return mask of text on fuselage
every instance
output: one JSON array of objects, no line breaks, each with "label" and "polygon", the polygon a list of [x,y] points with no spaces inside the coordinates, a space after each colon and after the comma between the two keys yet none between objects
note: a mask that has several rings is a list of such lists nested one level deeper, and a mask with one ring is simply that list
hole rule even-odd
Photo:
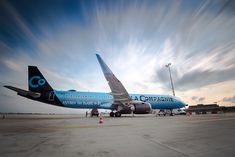
[{"label": "text on fuselage", "polygon": [[152,102],[173,102],[174,101],[173,98],[169,97],[162,97],[152,96],[148,96],[140,95],[142,96],[137,97],[139,96],[131,96],[132,100],[141,101],[147,102],[145,101]]}]

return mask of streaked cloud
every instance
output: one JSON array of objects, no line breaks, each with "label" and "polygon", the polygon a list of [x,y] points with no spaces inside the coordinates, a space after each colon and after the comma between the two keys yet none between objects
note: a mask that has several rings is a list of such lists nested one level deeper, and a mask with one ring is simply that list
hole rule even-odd
[{"label": "streaked cloud", "polygon": [[[0,79],[3,84],[14,83],[23,88],[27,87],[26,66],[31,65],[37,65],[55,89],[67,90],[72,89],[87,91],[109,91],[109,88],[94,55],[99,52],[130,93],[148,93],[171,94],[170,88],[169,75],[165,65],[170,62],[172,63],[171,69],[177,95],[190,103],[196,103],[191,98],[196,95],[201,95],[197,100],[214,102],[213,95],[202,95],[196,91],[211,91],[210,86],[215,90],[224,90],[234,81],[235,75],[235,21],[233,7],[235,3],[231,1],[181,1],[118,1],[114,3],[94,1],[72,1],[65,6],[63,1],[53,4],[38,3],[38,8],[42,8],[46,10],[33,9],[32,1],[22,5],[16,2],[6,1],[1,2],[1,12],[8,18],[0,18],[1,25],[0,47],[1,51],[0,56]],[[226,95],[235,95],[228,88]],[[1,90],[1,98],[8,99],[3,97],[5,90]],[[215,93],[214,97],[218,99]]]},{"label": "streaked cloud", "polygon": [[233,103],[235,103],[235,95],[231,97],[227,97],[223,98],[223,101]]},{"label": "streaked cloud", "polygon": [[205,100],[205,97],[193,96],[190,98],[195,101],[200,101],[198,102],[203,101]]}]

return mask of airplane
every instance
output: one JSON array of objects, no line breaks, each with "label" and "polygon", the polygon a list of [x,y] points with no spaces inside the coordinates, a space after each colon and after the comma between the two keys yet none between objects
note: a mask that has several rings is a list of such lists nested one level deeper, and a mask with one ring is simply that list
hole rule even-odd
[{"label": "airplane", "polygon": [[85,92],[73,90],[65,91],[54,90],[50,85],[36,66],[28,66],[28,90],[21,89],[16,87],[5,85],[4,87],[14,91],[19,95],[26,98],[37,101],[57,106],[70,108],[91,109],[95,108],[100,109],[107,109],[111,110],[110,117],[121,117],[122,114],[131,114],[129,113],[138,114],[147,114],[151,113],[153,109],[163,109],[170,110],[172,116],[172,110],[177,108],[181,108],[187,105],[178,98],[174,96],[168,95],[144,94],[129,94],[121,82],[117,78],[110,69],[100,56],[98,53],[96,56],[106,79],[111,90],[111,93],[97,92]]}]

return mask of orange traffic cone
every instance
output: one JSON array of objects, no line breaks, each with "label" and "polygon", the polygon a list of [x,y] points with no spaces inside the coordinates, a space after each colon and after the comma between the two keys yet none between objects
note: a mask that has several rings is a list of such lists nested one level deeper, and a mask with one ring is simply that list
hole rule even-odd
[{"label": "orange traffic cone", "polygon": [[185,115],[190,116],[193,114],[191,112],[186,112],[188,113]]},{"label": "orange traffic cone", "polygon": [[102,115],[99,119],[99,122],[100,124],[103,123],[103,119]]}]

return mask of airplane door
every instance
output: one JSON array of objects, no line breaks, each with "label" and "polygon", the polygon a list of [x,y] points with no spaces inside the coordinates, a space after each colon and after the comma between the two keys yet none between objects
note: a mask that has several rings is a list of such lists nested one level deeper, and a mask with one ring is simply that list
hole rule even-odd
[{"label": "airplane door", "polygon": [[54,91],[51,91],[49,94],[49,101],[54,101],[54,97],[55,97]]}]

